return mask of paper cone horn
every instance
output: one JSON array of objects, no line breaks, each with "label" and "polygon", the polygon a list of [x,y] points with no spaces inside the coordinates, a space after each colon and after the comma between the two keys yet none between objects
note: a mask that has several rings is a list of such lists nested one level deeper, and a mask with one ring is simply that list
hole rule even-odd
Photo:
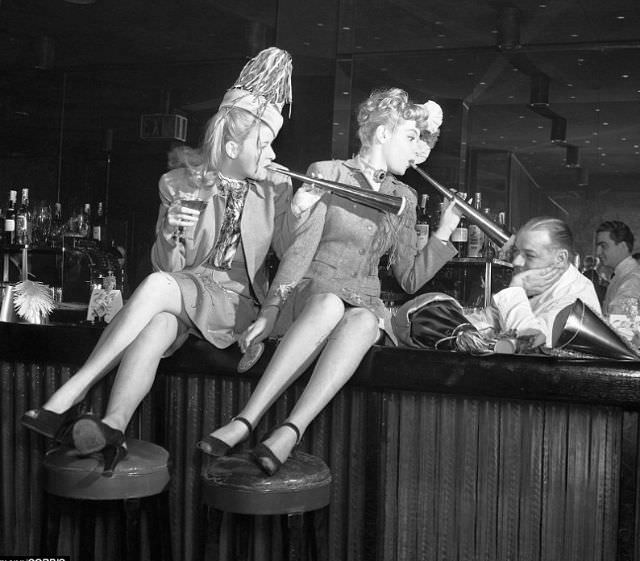
[{"label": "paper cone horn", "polygon": [[554,323],[552,337],[554,348],[563,348],[593,355],[621,360],[638,360],[640,356],[624,339],[601,318],[578,298],[575,303],[566,307],[557,314]]}]

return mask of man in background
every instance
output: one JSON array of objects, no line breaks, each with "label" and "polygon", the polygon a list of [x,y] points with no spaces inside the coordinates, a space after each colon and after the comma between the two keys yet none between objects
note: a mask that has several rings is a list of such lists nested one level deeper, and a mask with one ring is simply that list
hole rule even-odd
[{"label": "man in background", "polygon": [[624,314],[630,298],[640,299],[640,265],[632,256],[634,241],[634,235],[626,224],[620,221],[605,221],[596,229],[596,252],[603,265],[609,267],[613,272],[603,301],[603,311],[604,315],[619,314]]}]

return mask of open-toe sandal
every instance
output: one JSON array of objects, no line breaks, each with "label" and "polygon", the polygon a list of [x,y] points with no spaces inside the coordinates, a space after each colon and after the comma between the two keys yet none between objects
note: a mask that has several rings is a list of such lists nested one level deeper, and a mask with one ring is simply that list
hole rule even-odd
[{"label": "open-toe sandal", "polygon": [[[209,434],[196,443],[196,447],[206,454],[213,457],[221,457],[226,455],[234,448],[222,440]],[[237,421],[245,425],[248,430],[247,436],[237,443],[236,446],[247,440],[253,432],[253,427],[247,419],[243,417],[235,417],[229,422]]]},{"label": "open-toe sandal", "polygon": [[275,427],[264,436],[259,444],[253,449],[252,454],[254,460],[265,473],[270,476],[274,475],[282,466],[284,462],[279,459],[269,447],[264,444],[264,441],[269,438],[274,431],[283,427],[287,427],[294,431],[296,435],[296,442],[294,449],[299,443],[301,439],[301,433],[297,426],[290,422],[285,422]]},{"label": "open-toe sandal", "polygon": [[84,413],[86,409],[86,405],[84,401],[73,406],[63,413],[58,413],[42,408],[33,409],[25,412],[21,418],[21,424],[28,429],[58,442],[62,442],[67,439],[68,433],[70,428],[78,417]]},{"label": "open-toe sandal", "polygon": [[107,447],[123,445],[125,438],[123,432],[113,428],[103,422],[96,416],[91,414],[87,414],[80,417],[75,423],[72,428],[72,437],[73,445],[81,455],[87,455],[101,451]]}]

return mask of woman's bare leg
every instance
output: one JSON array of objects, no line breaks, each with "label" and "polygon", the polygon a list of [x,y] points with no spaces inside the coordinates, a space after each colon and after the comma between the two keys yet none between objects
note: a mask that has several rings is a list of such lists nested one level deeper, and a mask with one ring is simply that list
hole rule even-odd
[{"label": "woman's bare leg", "polygon": [[[344,315],[344,305],[338,297],[332,294],[320,294],[312,297],[305,306],[301,314],[287,331],[249,400],[237,416],[246,418],[254,428],[266,411],[289,385],[299,377],[313,361],[321,350],[326,340]],[[213,432],[212,436],[232,446],[243,440],[247,435],[247,428],[242,422],[232,421]]]},{"label": "woman's bare leg", "polygon": [[143,281],[123,308],[105,329],[96,346],[85,363],[62,387],[58,389],[44,405],[45,409],[60,413],[65,411],[84,397],[93,384],[113,368],[122,357],[123,353],[152,319],[157,314],[163,312],[179,315],[182,307],[182,298],[178,283],[170,276],[164,273],[152,273]]},{"label": "woman's bare leg", "polygon": [[[352,308],[346,311],[344,318],[334,330],[327,342],[320,356],[310,379],[301,396],[288,416],[287,420],[296,426],[303,435],[309,425],[353,375],[366,353],[379,337],[378,318],[369,310],[361,308]],[[297,435],[291,428],[284,426],[275,430],[264,443],[282,463],[287,459],[296,443]]]},{"label": "woman's bare leg", "polygon": [[149,392],[156,376],[157,367],[164,353],[175,340],[178,333],[179,321],[177,317],[170,313],[163,312],[156,314],[124,352],[111,392],[103,422],[112,427],[124,432],[130,420],[140,403]]}]

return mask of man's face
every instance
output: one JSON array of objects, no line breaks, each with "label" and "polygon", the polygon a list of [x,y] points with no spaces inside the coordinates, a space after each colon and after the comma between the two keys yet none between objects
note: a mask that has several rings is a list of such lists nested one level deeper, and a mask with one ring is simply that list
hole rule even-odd
[{"label": "man's face", "polygon": [[533,269],[540,269],[561,264],[560,251],[557,247],[553,246],[550,239],[549,234],[546,230],[525,230],[517,233],[514,249],[514,256],[512,262],[514,266],[514,274]]},{"label": "man's face", "polygon": [[598,232],[596,236],[596,254],[600,258],[603,265],[609,267],[614,268],[625,258],[629,255],[629,251],[625,242],[616,243],[611,237],[610,232]]},{"label": "man's face", "polygon": [[420,134],[415,120],[401,120],[383,145],[383,152],[389,171],[396,175],[404,175],[411,162],[415,160],[419,148]]},{"label": "man's face", "polygon": [[235,161],[237,172],[240,176],[257,180],[262,180],[266,178],[267,171],[265,166],[271,163],[275,158],[275,153],[272,148],[271,144],[274,139],[273,131],[267,126],[261,123],[260,126],[254,126],[249,134],[241,144],[238,157]]}]

